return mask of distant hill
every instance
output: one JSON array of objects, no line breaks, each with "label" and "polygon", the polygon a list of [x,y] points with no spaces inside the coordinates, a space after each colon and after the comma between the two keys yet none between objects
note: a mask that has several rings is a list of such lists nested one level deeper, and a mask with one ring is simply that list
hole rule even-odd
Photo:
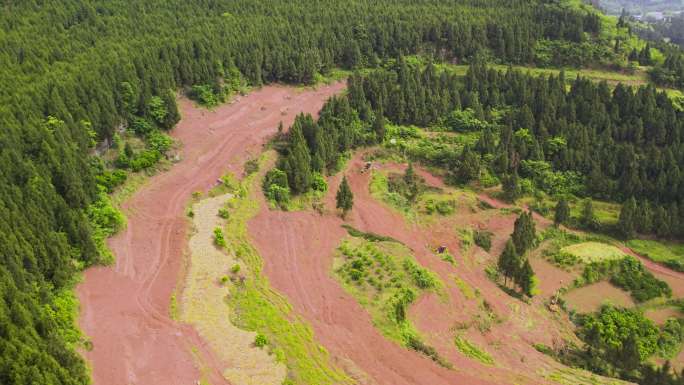
[{"label": "distant hill", "polygon": [[684,11],[684,0],[592,0],[593,4],[598,6],[610,14],[620,14],[624,8],[630,15],[645,15],[653,12],[655,17],[659,17],[659,13],[678,12]]}]

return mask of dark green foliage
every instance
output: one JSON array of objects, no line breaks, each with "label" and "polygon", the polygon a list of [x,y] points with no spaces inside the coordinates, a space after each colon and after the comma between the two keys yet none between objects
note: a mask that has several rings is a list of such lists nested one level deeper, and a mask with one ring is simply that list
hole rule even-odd
[{"label": "dark green foliage", "polygon": [[580,350],[576,348],[566,349],[560,352],[550,351],[550,354],[568,365],[583,367],[599,374],[621,378],[644,385],[681,385],[682,377],[672,370],[668,361],[661,368],[654,368],[649,361],[656,356],[668,359],[678,349],[682,341],[682,330],[681,321],[669,318],[663,327],[659,328],[639,310],[618,308],[611,305],[604,305],[597,313],[579,316],[577,320],[578,326],[578,335],[587,345]]},{"label": "dark green foliage", "polygon": [[536,241],[536,233],[534,220],[531,211],[521,213],[514,223],[514,230],[511,235],[511,239],[515,247],[517,255],[523,255],[535,245]]},{"label": "dark green foliage", "polygon": [[381,144],[384,140],[386,132],[385,123],[385,117],[384,119],[382,108],[375,114],[375,119],[373,123],[373,130],[376,136],[376,141]]},{"label": "dark green foliage", "polygon": [[463,151],[459,160],[457,168],[456,175],[457,179],[462,183],[466,183],[475,180],[479,180],[481,167],[480,162],[480,156],[476,152],[471,150],[469,146],[466,146]]},{"label": "dark green foliage", "polygon": [[555,209],[554,219],[554,223],[557,225],[565,224],[570,218],[570,208],[566,199],[561,198],[558,202]]},{"label": "dark green foliage", "polygon": [[530,297],[534,294],[535,283],[534,276],[534,272],[529,262],[529,259],[525,258],[515,275],[514,279],[516,283],[524,294]]},{"label": "dark green foliage", "polygon": [[473,239],[475,244],[480,247],[485,251],[489,252],[491,248],[491,239],[493,234],[491,232],[482,230],[476,230],[473,235]]},{"label": "dark green foliage", "polygon": [[[500,131],[496,154],[500,154],[493,166],[497,172],[508,177],[502,178],[504,190],[510,198],[515,198],[517,191],[514,174],[528,160],[549,162],[554,172],[575,172],[585,176],[586,191],[580,190],[572,193],[586,194],[594,198],[624,201],[632,197],[640,201],[647,200],[663,209],[653,208],[654,231],[662,236],[684,235],[681,212],[670,207],[675,202],[678,208],[684,195],[684,175],[681,170],[684,165],[681,142],[684,134],[683,114],[666,94],[658,91],[652,86],[633,88],[620,84],[611,90],[606,83],[597,83],[578,77],[567,91],[564,76],[534,77],[514,70],[502,73],[476,62],[469,70],[462,95],[477,95],[484,108],[511,108]],[[597,230],[598,226],[587,202],[581,224],[591,230]],[[678,223],[677,229],[672,227],[673,219]]]},{"label": "dark green foliage", "polygon": [[409,164],[403,176],[398,174],[391,174],[388,178],[388,191],[392,193],[396,193],[402,196],[411,203],[414,203],[425,187],[423,178],[416,174],[412,163]]},{"label": "dark green foliage", "polygon": [[218,93],[212,86],[205,84],[201,85],[196,85],[192,86],[189,96],[200,104],[206,107],[215,107],[224,100],[223,95],[219,89]]},{"label": "dark green foliage", "polygon": [[297,119],[289,132],[290,144],[288,148],[288,153],[282,160],[282,168],[286,173],[288,177],[289,186],[294,193],[301,193],[305,192],[310,188],[312,175],[311,164],[311,158],[307,144],[302,131],[302,127],[299,123]]},{"label": "dark green foliage", "polygon": [[[480,120],[476,115],[476,113],[471,107],[464,110],[456,110],[451,112],[445,119],[443,123],[449,129],[456,132],[473,131],[481,131],[489,127],[489,125],[486,121]],[[476,101],[479,103],[479,99],[473,99]],[[478,107],[481,111],[481,106]]]},{"label": "dark green foliage", "polygon": [[581,215],[579,219],[579,222],[581,226],[589,230],[595,231],[600,228],[600,224],[594,212],[593,206],[593,202],[590,198],[586,198],[582,203]]},{"label": "dark green foliage", "polygon": [[288,202],[290,198],[290,191],[287,174],[278,168],[275,168],[268,171],[265,176],[262,185],[262,189],[266,198],[282,206]]},{"label": "dark green foliage", "polygon": [[407,346],[412,349],[427,356],[432,360],[442,366],[450,369],[454,366],[447,360],[441,357],[437,351],[432,347],[428,345],[423,342],[416,336],[410,335],[407,342]]},{"label": "dark green foliage", "polygon": [[363,232],[347,224],[343,224],[342,227],[346,229],[349,234],[354,237],[360,237],[372,242],[392,242],[401,243],[401,242],[391,237],[377,234],[370,232]]},{"label": "dark green foliage", "polygon": [[502,181],[502,186],[504,197],[506,200],[513,202],[520,196],[521,192],[519,181],[519,177],[517,171],[512,172],[514,173],[508,174],[503,176]]},{"label": "dark green foliage", "polygon": [[661,296],[671,296],[671,289],[667,283],[656,278],[650,271],[646,270],[640,262],[633,258],[629,257],[622,260],[617,269],[613,274],[611,278],[611,283],[630,291],[631,295],[637,302],[641,302]]},{"label": "dark green foliage", "polygon": [[604,306],[598,313],[585,316],[581,319],[581,325],[578,333],[587,344],[587,352],[590,359],[597,361],[592,365],[605,367],[606,363],[625,371],[630,371],[638,368],[640,364],[657,352],[659,333],[658,329],[651,321],[635,310],[621,309],[610,306]]},{"label": "dark green foliage", "polygon": [[510,238],[506,244],[504,249],[500,255],[498,259],[497,267],[500,273],[503,274],[505,280],[509,279],[514,277],[519,263],[519,257],[517,254],[515,246],[512,240]]},{"label": "dark green foliage", "polygon": [[629,239],[633,238],[636,234],[637,222],[637,206],[635,198],[629,198],[623,205],[620,212],[618,224],[619,231],[624,238]]},{"label": "dark green foliage", "polygon": [[670,297],[672,292],[671,289],[667,283],[658,279],[642,265],[639,261],[632,257],[626,257],[622,259],[593,262],[586,265],[582,274],[582,280],[584,284],[589,284],[606,278],[610,279],[611,283],[630,292],[635,301],[642,302],[662,296]]},{"label": "dark green foliage", "polygon": [[336,208],[342,210],[343,218],[347,213],[352,208],[353,204],[353,194],[351,190],[347,181],[346,176],[344,176],[337,192],[336,197]]}]

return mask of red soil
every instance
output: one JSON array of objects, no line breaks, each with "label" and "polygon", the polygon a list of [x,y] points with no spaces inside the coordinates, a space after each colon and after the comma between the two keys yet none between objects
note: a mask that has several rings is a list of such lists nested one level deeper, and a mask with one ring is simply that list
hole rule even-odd
[{"label": "red soil", "polygon": [[540,278],[539,287],[540,293],[543,297],[547,298],[555,294],[560,288],[565,287],[572,283],[576,276],[577,275],[561,269],[560,269],[541,257],[539,256],[530,259],[530,263],[536,275]]},{"label": "red soil", "polygon": [[[288,297],[296,312],[304,316],[313,327],[317,340],[329,350],[333,357],[345,362],[351,361],[377,384],[426,384],[545,383],[531,368],[551,368],[559,366],[532,348],[532,343],[539,342],[551,345],[560,338],[560,332],[532,307],[509,297],[485,276],[482,266],[467,267],[460,259],[455,267],[432,254],[431,245],[445,244],[458,259],[459,241],[451,227],[437,225],[425,228],[406,223],[403,217],[371,197],[368,188],[370,173],[361,174],[362,154],[357,154],[350,162],[346,174],[354,194],[354,207],[346,219],[351,225],[362,230],[390,236],[401,241],[413,250],[418,262],[436,272],[445,283],[448,299],[430,295],[420,298],[409,311],[409,315],[428,342],[453,363],[457,370],[447,370],[420,355],[384,338],[373,325],[369,315],[353,298],[344,291],[332,275],[333,251],[347,233],[340,227],[343,221],[330,213],[320,215],[310,211],[288,212],[269,210],[263,202],[261,212],[249,222],[248,228],[254,243],[264,260],[264,271],[274,288]],[[453,327],[482,313],[480,300],[466,300],[452,279],[456,274],[471,286],[480,290],[492,310],[504,320],[494,325],[476,342],[495,356],[496,366],[486,366],[457,352],[453,339]],[[510,234],[514,218],[493,216],[491,221],[502,230],[501,238]],[[334,196],[342,174],[329,179],[330,190],[325,200],[329,210],[334,207]],[[427,177],[429,184],[441,185],[440,181]],[[521,308],[512,314],[511,306]],[[526,320],[535,319],[533,327]],[[417,169],[422,176],[428,176],[424,171]],[[396,167],[391,164],[376,167]]]},{"label": "red soil", "polygon": [[98,385],[144,384],[149,385],[190,385],[204,375],[214,385],[227,383],[220,374],[226,363],[219,362],[191,326],[178,324],[169,317],[170,297],[178,281],[183,263],[183,255],[187,242],[184,210],[192,192],[208,190],[227,168],[239,175],[246,159],[259,153],[267,138],[275,133],[279,122],[290,125],[298,111],[317,113],[327,98],[343,89],[343,82],[312,91],[299,91],[279,86],[269,86],[253,92],[233,104],[221,106],[213,112],[195,108],[189,100],[181,100],[182,120],[171,134],[183,144],[183,160],[166,172],[152,177],[146,185],[124,204],[123,208],[128,216],[128,228],[110,240],[109,244],[117,259],[114,267],[94,267],[85,272],[84,282],[77,288],[81,304],[80,326],[93,342],[93,350],[83,353],[93,368],[93,384]]}]

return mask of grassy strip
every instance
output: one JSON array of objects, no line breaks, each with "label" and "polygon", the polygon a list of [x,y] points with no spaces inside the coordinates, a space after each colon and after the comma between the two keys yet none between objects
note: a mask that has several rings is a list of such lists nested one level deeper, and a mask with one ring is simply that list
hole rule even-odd
[{"label": "grassy strip", "polygon": [[363,232],[347,224],[343,224],[342,227],[346,229],[349,235],[356,237],[365,239],[372,242],[393,242],[403,244],[402,242],[397,240],[394,238],[387,236],[380,235],[372,232]]},{"label": "grassy strip", "polygon": [[637,253],[644,256],[649,259],[653,260],[654,262],[661,263],[677,271],[684,271],[684,244],[670,243],[647,240],[641,240],[635,239],[627,242],[627,246]]},{"label": "grassy strip", "polygon": [[[327,352],[315,342],[311,328],[292,312],[292,308],[287,299],[272,289],[267,278],[262,274],[263,262],[256,249],[252,246],[246,227],[248,220],[259,212],[259,204],[256,195],[261,190],[259,185],[261,173],[249,175],[241,184],[240,192],[234,201],[225,230],[226,243],[235,251],[236,256],[245,263],[247,278],[242,285],[238,285],[232,290],[228,301],[233,313],[233,323],[239,327],[258,332],[266,336],[273,346],[276,356],[285,363],[288,369],[288,379],[283,383],[290,384],[348,384],[354,382],[342,372],[332,366]],[[272,155],[265,155],[260,160],[262,164],[272,159]]]},{"label": "grassy strip", "polygon": [[475,345],[470,342],[462,336],[456,335],[454,341],[457,348],[461,353],[484,364],[490,365],[494,365],[494,360],[487,352],[482,350]]}]

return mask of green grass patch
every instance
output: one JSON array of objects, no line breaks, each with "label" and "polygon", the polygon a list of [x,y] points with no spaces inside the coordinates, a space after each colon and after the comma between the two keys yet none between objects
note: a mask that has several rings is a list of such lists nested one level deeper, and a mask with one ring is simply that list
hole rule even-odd
[{"label": "green grass patch", "polygon": [[407,309],[420,295],[429,291],[439,292],[444,285],[435,274],[417,264],[408,248],[395,242],[371,242],[361,238],[352,238],[343,242],[338,249],[334,272],[344,289],[356,299],[370,314],[374,324],[384,336],[408,348],[421,352],[447,368],[450,364],[442,359],[434,349],[424,344],[419,333],[407,317]]},{"label": "green grass patch", "polygon": [[[262,273],[263,261],[250,241],[246,225],[249,220],[259,212],[259,204],[254,195],[260,192],[260,175],[256,173],[247,177],[241,185],[247,193],[234,199],[230,217],[227,221],[224,234],[228,245],[234,249],[236,255],[245,264],[242,270],[247,277],[242,285],[237,285],[232,289],[228,302],[233,312],[232,322],[237,326],[247,330],[257,331],[266,337],[274,351],[287,366],[291,383],[304,385],[315,384],[349,384],[354,382],[340,370],[333,366],[326,350],[315,342],[312,330],[303,320],[293,313],[287,299],[272,289],[267,278]],[[261,158],[262,164],[273,156],[267,155],[268,159]]]},{"label": "green grass patch", "polygon": [[453,278],[456,285],[466,299],[471,300],[477,298],[477,293],[469,284],[458,277],[454,276]]},{"label": "green grass patch", "polygon": [[464,337],[457,335],[454,340],[456,346],[459,351],[463,354],[482,363],[489,365],[493,365],[494,361],[492,357],[485,351],[481,349],[474,344],[470,342]]},{"label": "green grass patch", "polygon": [[389,191],[389,179],[387,175],[381,172],[373,171],[369,187],[372,197],[387,204],[401,213],[408,219],[415,220],[416,216],[411,208],[411,204],[405,197],[398,193]]},{"label": "green grass patch", "polygon": [[587,263],[608,260],[616,260],[625,257],[625,254],[618,247],[603,243],[591,241],[574,244],[563,248],[559,251],[561,252],[579,258],[582,262]]},{"label": "green grass patch", "polygon": [[365,239],[372,242],[394,242],[398,243],[403,244],[403,243],[391,237],[378,234],[371,232],[364,232],[357,229],[347,224],[343,224],[342,227],[346,229],[349,235],[356,237]]},{"label": "green grass patch", "polygon": [[635,239],[627,242],[627,246],[637,253],[646,257],[656,262],[664,264],[669,267],[679,271],[684,271],[684,244],[666,242],[662,242],[650,240],[639,240]]}]

